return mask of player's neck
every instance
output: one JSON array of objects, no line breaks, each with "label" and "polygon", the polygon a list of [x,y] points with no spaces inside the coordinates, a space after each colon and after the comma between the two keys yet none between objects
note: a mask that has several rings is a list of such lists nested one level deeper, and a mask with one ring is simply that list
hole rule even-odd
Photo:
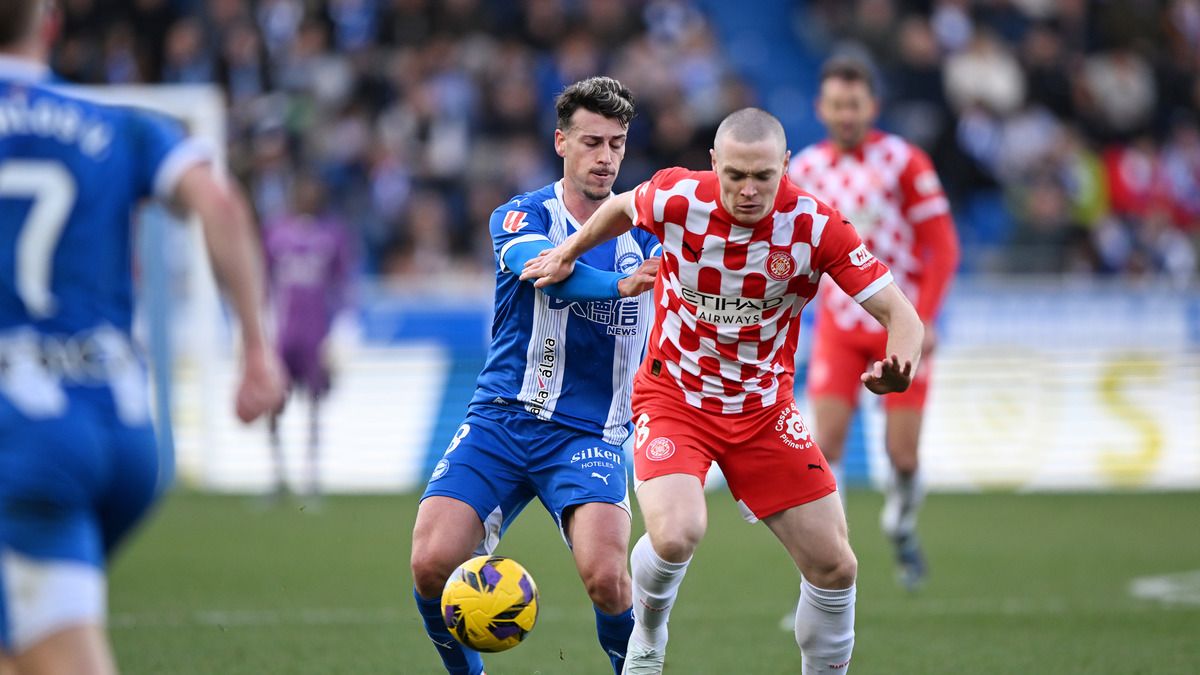
[{"label": "player's neck", "polygon": [[46,65],[48,56],[45,46],[37,38],[30,37],[18,42],[0,47],[0,58],[33,62],[38,65]]},{"label": "player's neck", "polygon": [[581,225],[593,214],[608,197],[598,200],[592,199],[573,187],[570,180],[562,180],[563,202],[569,214]]}]

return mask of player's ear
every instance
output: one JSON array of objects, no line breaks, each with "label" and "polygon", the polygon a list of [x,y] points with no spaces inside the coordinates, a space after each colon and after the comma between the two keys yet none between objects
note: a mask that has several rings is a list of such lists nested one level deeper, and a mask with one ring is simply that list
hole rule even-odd
[{"label": "player's ear", "polygon": [[714,148],[710,148],[710,157],[711,161],[712,169],[715,173],[717,170],[717,166],[716,153]]},{"label": "player's ear", "polygon": [[556,128],[554,134],[554,145],[556,153],[559,157],[565,157],[565,145],[566,139],[565,132],[561,129]]},{"label": "player's ear", "polygon": [[783,161],[783,175],[787,177],[789,170],[790,158],[791,154],[790,150],[785,150],[785,153]]}]

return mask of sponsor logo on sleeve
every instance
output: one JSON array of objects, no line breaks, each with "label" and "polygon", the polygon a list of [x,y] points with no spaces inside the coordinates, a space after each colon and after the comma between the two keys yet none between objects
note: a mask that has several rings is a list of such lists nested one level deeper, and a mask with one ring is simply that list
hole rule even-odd
[{"label": "sponsor logo on sleeve", "polygon": [[942,189],[939,179],[934,171],[926,171],[915,178],[914,185],[918,193],[923,196],[931,196],[940,193]]},{"label": "sponsor logo on sleeve", "polygon": [[502,229],[510,233],[515,233],[524,228],[527,224],[525,220],[527,213],[523,211],[511,211],[506,214],[502,225]]},{"label": "sponsor logo on sleeve", "polygon": [[864,268],[874,262],[875,258],[871,252],[866,247],[864,243],[852,251],[849,255],[850,262],[854,265],[860,268]]}]

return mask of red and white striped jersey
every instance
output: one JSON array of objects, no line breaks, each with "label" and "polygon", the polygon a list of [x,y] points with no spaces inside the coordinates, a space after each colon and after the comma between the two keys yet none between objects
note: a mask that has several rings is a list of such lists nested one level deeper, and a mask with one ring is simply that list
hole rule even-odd
[{"label": "red and white striped jersey", "polygon": [[[926,319],[935,314],[948,279],[929,280],[929,291],[936,295],[922,302],[923,278],[927,273],[942,275],[942,270],[928,270],[920,245],[923,233],[917,230],[928,223],[931,236],[954,238],[953,225],[949,218],[949,205],[931,161],[925,152],[898,136],[873,130],[859,148],[852,152],[844,152],[828,141],[809,146],[792,158],[789,173],[792,182],[840,211],[853,223],[868,247],[892,272],[899,287],[918,308],[934,305],[921,316]],[[819,321],[832,321],[843,330],[884,331],[880,324],[846,295],[828,288],[821,295]],[[950,244],[957,261],[957,243]],[[952,274],[954,265],[951,261],[947,274]]]},{"label": "red and white striped jersey", "polygon": [[783,178],[772,212],[751,227],[739,224],[720,204],[718,178],[714,172],[671,168],[659,172],[635,190],[636,225],[655,234],[663,244],[663,258],[655,288],[656,319],[638,380],[670,376],[689,405],[716,413],[730,414],[756,410],[791,399],[800,310],[814,297],[823,272],[855,299],[862,303],[892,281],[891,273],[863,244],[854,228],[836,211]]}]

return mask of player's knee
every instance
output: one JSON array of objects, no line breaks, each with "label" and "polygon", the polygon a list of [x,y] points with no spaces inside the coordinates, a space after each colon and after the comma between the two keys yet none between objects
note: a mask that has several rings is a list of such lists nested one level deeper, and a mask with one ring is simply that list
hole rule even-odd
[{"label": "player's knee", "polygon": [[847,544],[840,551],[824,560],[818,561],[809,569],[804,571],[804,575],[812,585],[826,589],[841,589],[848,588],[854,584],[857,576],[857,559]]},{"label": "player's knee", "polygon": [[615,614],[629,608],[632,603],[632,583],[628,572],[623,565],[611,565],[593,570],[586,571],[583,576],[583,581],[587,592],[593,604],[602,611],[608,614]]},{"label": "player's knee", "polygon": [[690,559],[704,534],[703,526],[685,525],[651,536],[653,547],[658,556],[664,560],[671,562],[682,562]]},{"label": "player's knee", "polygon": [[414,586],[417,592],[424,598],[431,598],[440,597],[446,581],[458,563],[447,560],[433,552],[426,550],[420,550],[414,547],[410,562]]},{"label": "player's knee", "polygon": [[897,456],[892,456],[892,464],[894,469],[898,474],[905,475],[912,475],[917,471],[919,464],[916,453],[906,454],[901,453]]}]

